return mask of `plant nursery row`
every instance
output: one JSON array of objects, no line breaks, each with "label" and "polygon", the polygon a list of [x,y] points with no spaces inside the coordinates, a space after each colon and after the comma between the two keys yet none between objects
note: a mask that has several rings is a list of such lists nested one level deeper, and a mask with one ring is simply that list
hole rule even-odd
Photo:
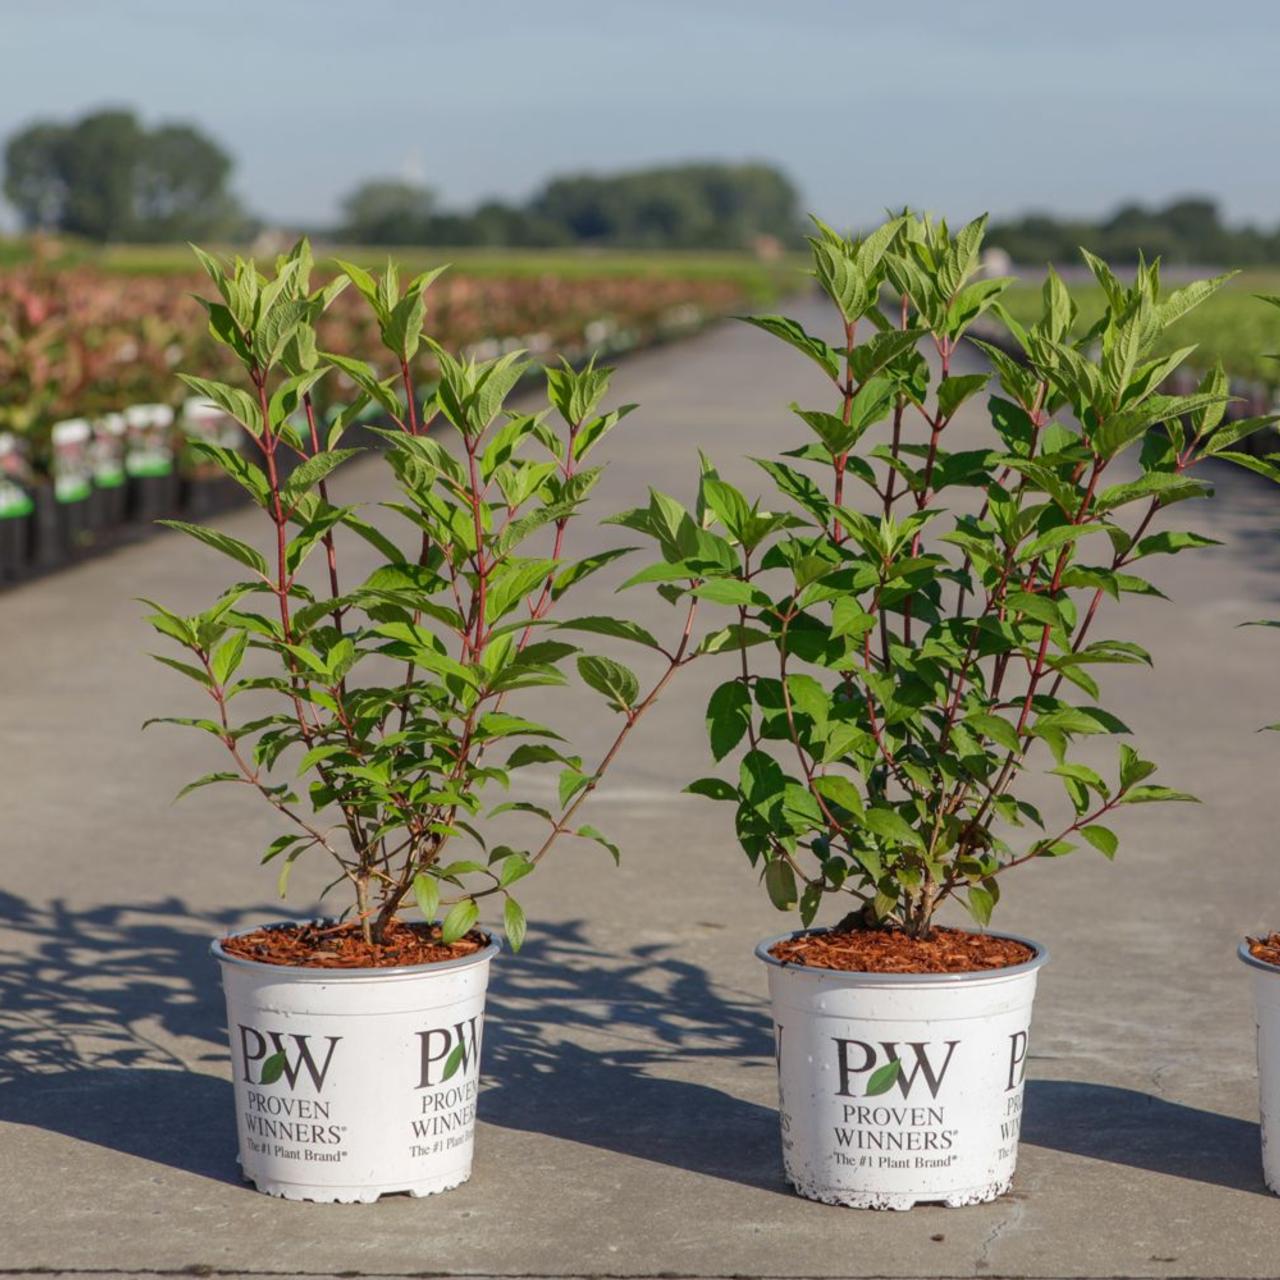
[{"label": "plant nursery row", "polygon": [[[7,270],[0,278],[0,585],[58,566],[148,529],[157,518],[185,515],[200,518],[244,497],[243,490],[191,446],[195,441],[239,449],[243,433],[235,420],[207,396],[178,396],[177,367],[214,379],[228,371],[226,351],[209,332],[192,294],[197,282],[191,274],[128,275],[90,267],[50,268],[38,264]],[[447,344],[482,360],[523,348],[540,361],[562,356],[579,362],[595,352],[610,355],[691,333],[715,318],[759,300],[778,276],[714,258],[698,270],[533,272],[525,262],[504,277],[493,262],[475,276],[448,276],[432,293],[433,327]],[[336,297],[315,334],[323,349],[337,353],[363,351],[378,337],[377,326],[345,297]],[[329,387],[317,387],[313,409],[324,420],[335,413],[333,397],[352,385],[340,370]],[[425,348],[414,360],[414,374],[429,381],[435,361]],[[379,416],[376,403],[363,416]]]}]

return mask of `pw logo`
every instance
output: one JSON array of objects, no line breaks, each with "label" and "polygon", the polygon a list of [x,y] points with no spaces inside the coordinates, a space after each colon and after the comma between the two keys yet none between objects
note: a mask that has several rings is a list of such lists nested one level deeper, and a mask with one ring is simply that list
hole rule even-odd
[{"label": "pw logo", "polygon": [[[959,1041],[944,1041],[945,1051],[926,1042],[907,1042],[904,1047],[913,1054],[910,1066],[899,1050],[898,1042],[881,1042],[877,1045],[861,1041],[833,1037],[840,1083],[837,1097],[874,1096],[888,1092],[896,1082],[903,1097],[908,1098],[918,1079],[922,1080],[933,1098],[937,1097]],[[862,1086],[861,1094],[855,1094],[852,1087],[856,1077]]]},{"label": "pw logo", "polygon": [[419,1088],[428,1088],[447,1081],[460,1071],[465,1075],[473,1061],[478,1067],[479,1053],[478,1017],[473,1017],[465,1022],[454,1024],[453,1028],[443,1027],[417,1033],[420,1039],[421,1059]]},{"label": "pw logo", "polygon": [[[290,1091],[294,1089],[303,1071],[307,1072],[316,1093],[321,1092],[341,1036],[326,1036],[327,1046],[321,1063],[311,1045],[311,1037],[305,1034],[265,1031],[239,1024],[243,1080],[250,1084],[271,1085],[284,1078]],[[255,1080],[253,1073],[255,1066],[259,1072]]]}]

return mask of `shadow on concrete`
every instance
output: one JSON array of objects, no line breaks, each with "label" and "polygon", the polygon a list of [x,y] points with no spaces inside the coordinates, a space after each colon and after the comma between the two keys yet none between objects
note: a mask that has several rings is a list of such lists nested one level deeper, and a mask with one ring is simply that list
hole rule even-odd
[{"label": "shadow on concrete", "polygon": [[223,1183],[241,1185],[233,1120],[232,1086],[228,1080],[196,1072],[160,1069],[96,1067],[28,1077],[0,1086],[0,1123],[23,1124]]},{"label": "shadow on concrete", "polygon": [[239,922],[239,913],[194,916],[176,899],[140,906],[105,906],[77,911],[61,901],[38,907],[0,892],[0,1122],[28,1125],[222,1181],[238,1183],[230,1083],[210,1071],[225,1071],[224,1010],[214,962],[208,952],[210,937]]},{"label": "shadow on concrete", "polygon": [[[0,892],[0,1122],[29,1125],[223,1182],[239,1182],[222,995],[208,940],[248,918],[269,918],[276,910],[194,914],[179,900],[75,909],[60,900],[41,907]],[[529,940],[519,957],[504,955],[494,968],[486,1030],[481,1119],[502,1127],[539,1132],[749,1185],[782,1191],[776,1112],[717,1088],[668,1077],[689,1062],[723,1063],[734,1074],[755,1071],[773,1072],[771,1023],[759,1000],[716,993],[701,968],[652,945],[613,955],[590,946],[578,921]]]},{"label": "shadow on concrete", "polygon": [[1259,1124],[1165,1100],[1137,1090],[1075,1081],[1027,1080],[1021,1140],[1037,1146],[1136,1169],[1160,1173],[1207,1184],[1269,1196],[1261,1175]]},{"label": "shadow on concrete", "polygon": [[479,1116],[490,1124],[547,1135],[745,1185],[787,1193],[782,1177],[777,1115],[773,1108],[746,1101],[721,1088],[677,1078],[691,1062],[720,1067],[719,1078],[767,1071],[771,1093],[774,1068],[771,1022],[761,1000],[716,991],[704,971],[667,946],[640,946],[612,956],[587,945],[580,922],[557,927],[553,937],[530,938],[518,957],[495,966],[486,1022],[486,1086],[479,1103]]}]

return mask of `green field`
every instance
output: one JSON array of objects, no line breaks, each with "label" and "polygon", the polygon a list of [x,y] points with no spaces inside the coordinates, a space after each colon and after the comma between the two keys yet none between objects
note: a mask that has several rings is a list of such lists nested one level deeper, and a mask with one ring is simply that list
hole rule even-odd
[{"label": "green field", "polygon": [[[803,286],[804,257],[790,254],[769,262],[745,252],[715,251],[457,248],[413,246],[359,246],[316,243],[316,259],[323,264],[339,257],[373,269],[391,259],[410,273],[447,263],[460,273],[475,277],[525,278],[551,275],[565,279],[600,278],[730,280],[741,285],[754,297],[765,298]],[[51,267],[92,266],[104,272],[141,275],[183,274],[197,269],[189,249],[183,244],[97,246],[64,239],[44,261]],[[24,238],[0,239],[0,265],[15,265],[33,260],[30,242]],[[246,246],[205,246],[223,255],[251,254]]]},{"label": "green field", "polygon": [[[1167,350],[1195,344],[1197,349],[1189,362],[1201,368],[1219,359],[1232,376],[1280,387],[1280,361],[1258,352],[1280,352],[1280,310],[1258,299],[1257,294],[1280,294],[1280,271],[1262,270],[1242,273],[1168,331],[1163,344]],[[1021,281],[1004,293],[1002,300],[1013,317],[1024,324],[1034,321],[1041,313],[1040,285]],[[1069,288],[1080,309],[1076,330],[1083,333],[1097,318],[1106,304],[1100,287],[1092,282],[1070,282]],[[1166,289],[1178,287],[1170,280]]]}]

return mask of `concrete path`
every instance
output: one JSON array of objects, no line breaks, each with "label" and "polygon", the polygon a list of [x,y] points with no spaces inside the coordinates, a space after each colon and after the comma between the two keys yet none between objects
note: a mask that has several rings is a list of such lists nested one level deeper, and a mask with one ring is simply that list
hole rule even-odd
[{"label": "concrete path", "polygon": [[[238,1183],[220,992],[206,943],[220,927],[279,914],[271,877],[255,865],[276,825],[239,793],[206,791],[170,808],[181,783],[220,764],[202,738],[175,730],[137,731],[142,718],[192,706],[186,687],[143,655],[151,643],[135,595],[194,610],[224,581],[220,558],[174,535],[0,597],[0,1272],[737,1276],[1259,1276],[1280,1274],[1280,1205],[1260,1183],[1250,984],[1233,954],[1239,935],[1280,921],[1274,815],[1280,740],[1253,730],[1280,715],[1280,641],[1274,631],[1233,629],[1244,619],[1280,613],[1279,496],[1247,476],[1223,475],[1217,507],[1194,511],[1195,524],[1227,545],[1160,565],[1159,580],[1177,604],[1139,604],[1115,630],[1155,650],[1157,670],[1119,669],[1119,710],[1163,767],[1159,780],[1198,791],[1208,804],[1134,810],[1115,866],[1086,852],[1012,876],[997,923],[1047,942],[1054,959],[1042,975],[1019,1173],[1012,1195],[984,1207],[880,1215],[825,1207],[791,1195],[780,1176],[771,1039],[754,941],[787,925],[758,892],[719,807],[677,792],[705,769],[701,711],[715,671],[695,672],[641,730],[592,814],[625,848],[621,870],[594,847],[562,847],[524,895],[535,925],[525,953],[496,967],[474,1180],[447,1196],[358,1207],[285,1204]],[[600,513],[640,499],[648,483],[690,498],[699,444],[755,489],[752,467],[731,460],[798,442],[787,401],[819,404],[823,389],[802,358],[742,325],[627,361],[615,391],[644,407],[616,433]],[[352,470],[347,496],[384,497],[377,462]],[[618,608],[605,583],[580,596],[581,613]],[[301,913],[321,881],[299,873],[290,906]],[[254,512],[224,521],[240,537],[261,537]],[[646,624],[670,629],[675,618],[653,602]]]}]

